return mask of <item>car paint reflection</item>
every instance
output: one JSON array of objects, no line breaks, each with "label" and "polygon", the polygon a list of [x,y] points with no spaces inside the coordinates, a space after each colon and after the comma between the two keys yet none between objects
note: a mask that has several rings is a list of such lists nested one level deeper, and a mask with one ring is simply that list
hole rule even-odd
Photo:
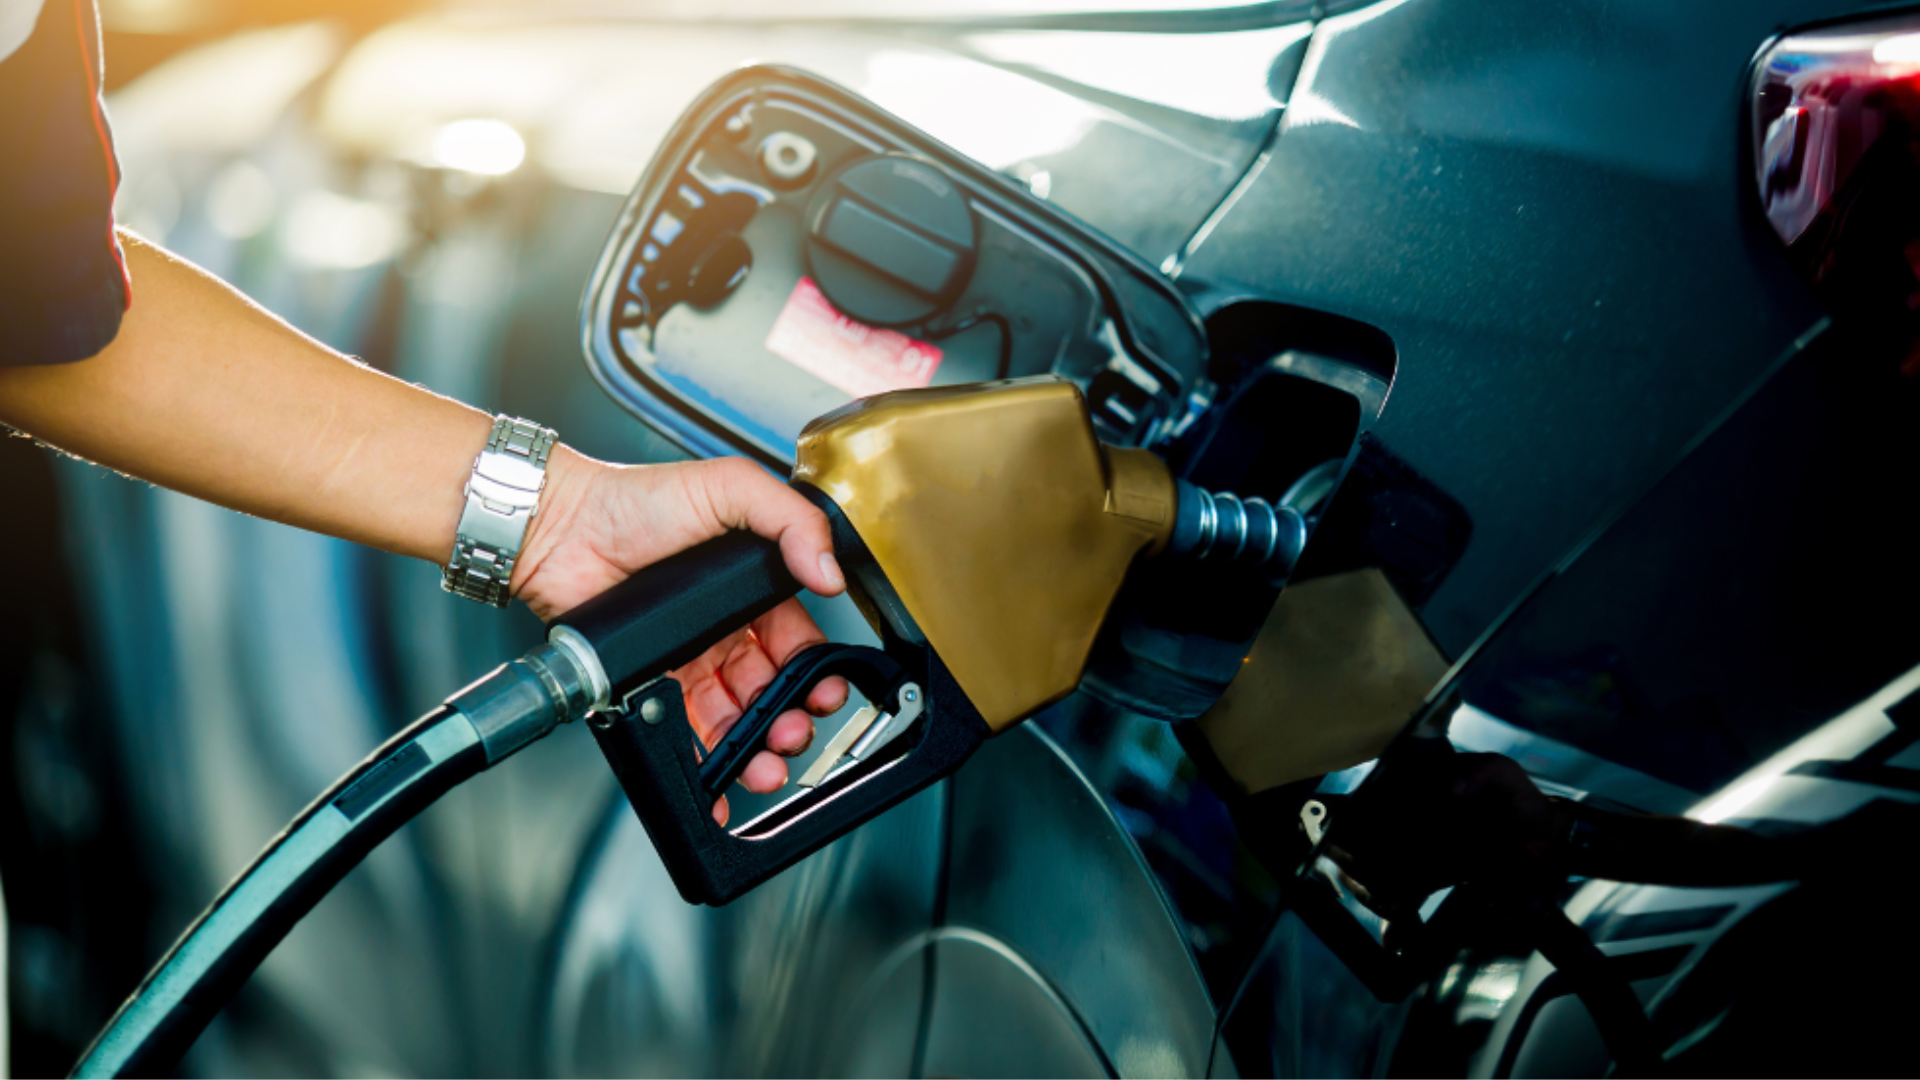
[{"label": "car paint reflection", "polygon": [[1212,1037],[1213,1007],[1165,905],[1130,840],[1100,798],[1045,735],[1025,726],[989,743],[960,775],[910,800],[725,909],[690,908],[681,904],[653,849],[623,801],[609,807],[604,836],[586,855],[556,945],[544,1066],[552,1074],[1072,1075],[1196,1075],[1204,1071]]}]

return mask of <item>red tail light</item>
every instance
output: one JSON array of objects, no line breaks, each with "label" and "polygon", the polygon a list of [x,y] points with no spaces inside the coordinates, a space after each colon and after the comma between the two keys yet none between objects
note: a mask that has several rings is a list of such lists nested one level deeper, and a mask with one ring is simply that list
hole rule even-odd
[{"label": "red tail light", "polygon": [[1776,41],[1760,57],[1752,86],[1753,143],[1760,200],[1770,224],[1787,245],[1791,261],[1836,315],[1897,339],[1902,352],[1902,370],[1920,375],[1920,201],[1920,16],[1906,15],[1792,34]]}]

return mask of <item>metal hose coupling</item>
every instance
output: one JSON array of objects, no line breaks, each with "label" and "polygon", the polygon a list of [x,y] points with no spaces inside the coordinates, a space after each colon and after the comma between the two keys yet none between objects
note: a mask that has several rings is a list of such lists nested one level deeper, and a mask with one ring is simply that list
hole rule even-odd
[{"label": "metal hose coupling", "polygon": [[559,627],[548,642],[535,647],[516,660],[503,665],[448,699],[447,704],[470,719],[483,745],[489,767],[553,730],[556,726],[608,706],[609,689],[606,674],[592,648],[571,631]]},{"label": "metal hose coupling", "polygon": [[1212,493],[1181,479],[1177,484],[1177,517],[1167,553],[1261,568],[1274,577],[1286,577],[1297,561],[1307,539],[1304,518],[1289,505],[1274,506],[1259,498],[1244,499],[1229,493]]}]

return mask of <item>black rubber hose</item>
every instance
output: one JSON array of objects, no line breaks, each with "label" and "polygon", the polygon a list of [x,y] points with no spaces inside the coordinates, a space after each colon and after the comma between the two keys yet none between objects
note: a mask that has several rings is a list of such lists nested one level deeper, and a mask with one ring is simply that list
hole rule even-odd
[{"label": "black rubber hose", "polygon": [[1573,923],[1562,908],[1548,901],[1535,901],[1529,912],[1535,947],[1570,984],[1576,996],[1587,1009],[1615,1066],[1614,1075],[1625,1077],[1657,1076],[1665,1071],[1656,1032],[1632,986],[1579,926]]},{"label": "black rubber hose", "polygon": [[448,791],[565,722],[607,705],[612,696],[660,676],[798,591],[775,544],[743,531],[725,535],[655,564],[556,620],[548,642],[471,685],[391,740],[309,806],[216,900],[179,940],[90,1046],[70,1075],[78,1077],[152,1076],[169,1073],[216,1014],[294,926],[382,841]]},{"label": "black rubber hose", "polygon": [[71,1074],[77,1077],[167,1076],[215,1015],[294,926],[383,840],[451,789],[488,767],[488,755],[476,726],[464,713],[445,705],[395,736],[313,803],[280,834],[185,933],[90,1046]]}]

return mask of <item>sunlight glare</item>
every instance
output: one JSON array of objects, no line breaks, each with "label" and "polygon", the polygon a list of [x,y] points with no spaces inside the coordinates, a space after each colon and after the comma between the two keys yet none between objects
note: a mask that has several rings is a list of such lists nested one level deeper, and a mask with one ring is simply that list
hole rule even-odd
[{"label": "sunlight glare", "polygon": [[519,133],[510,125],[498,119],[462,119],[445,124],[435,133],[432,144],[432,156],[435,163],[444,167],[482,175],[497,176],[512,172],[526,157],[526,145]]}]

